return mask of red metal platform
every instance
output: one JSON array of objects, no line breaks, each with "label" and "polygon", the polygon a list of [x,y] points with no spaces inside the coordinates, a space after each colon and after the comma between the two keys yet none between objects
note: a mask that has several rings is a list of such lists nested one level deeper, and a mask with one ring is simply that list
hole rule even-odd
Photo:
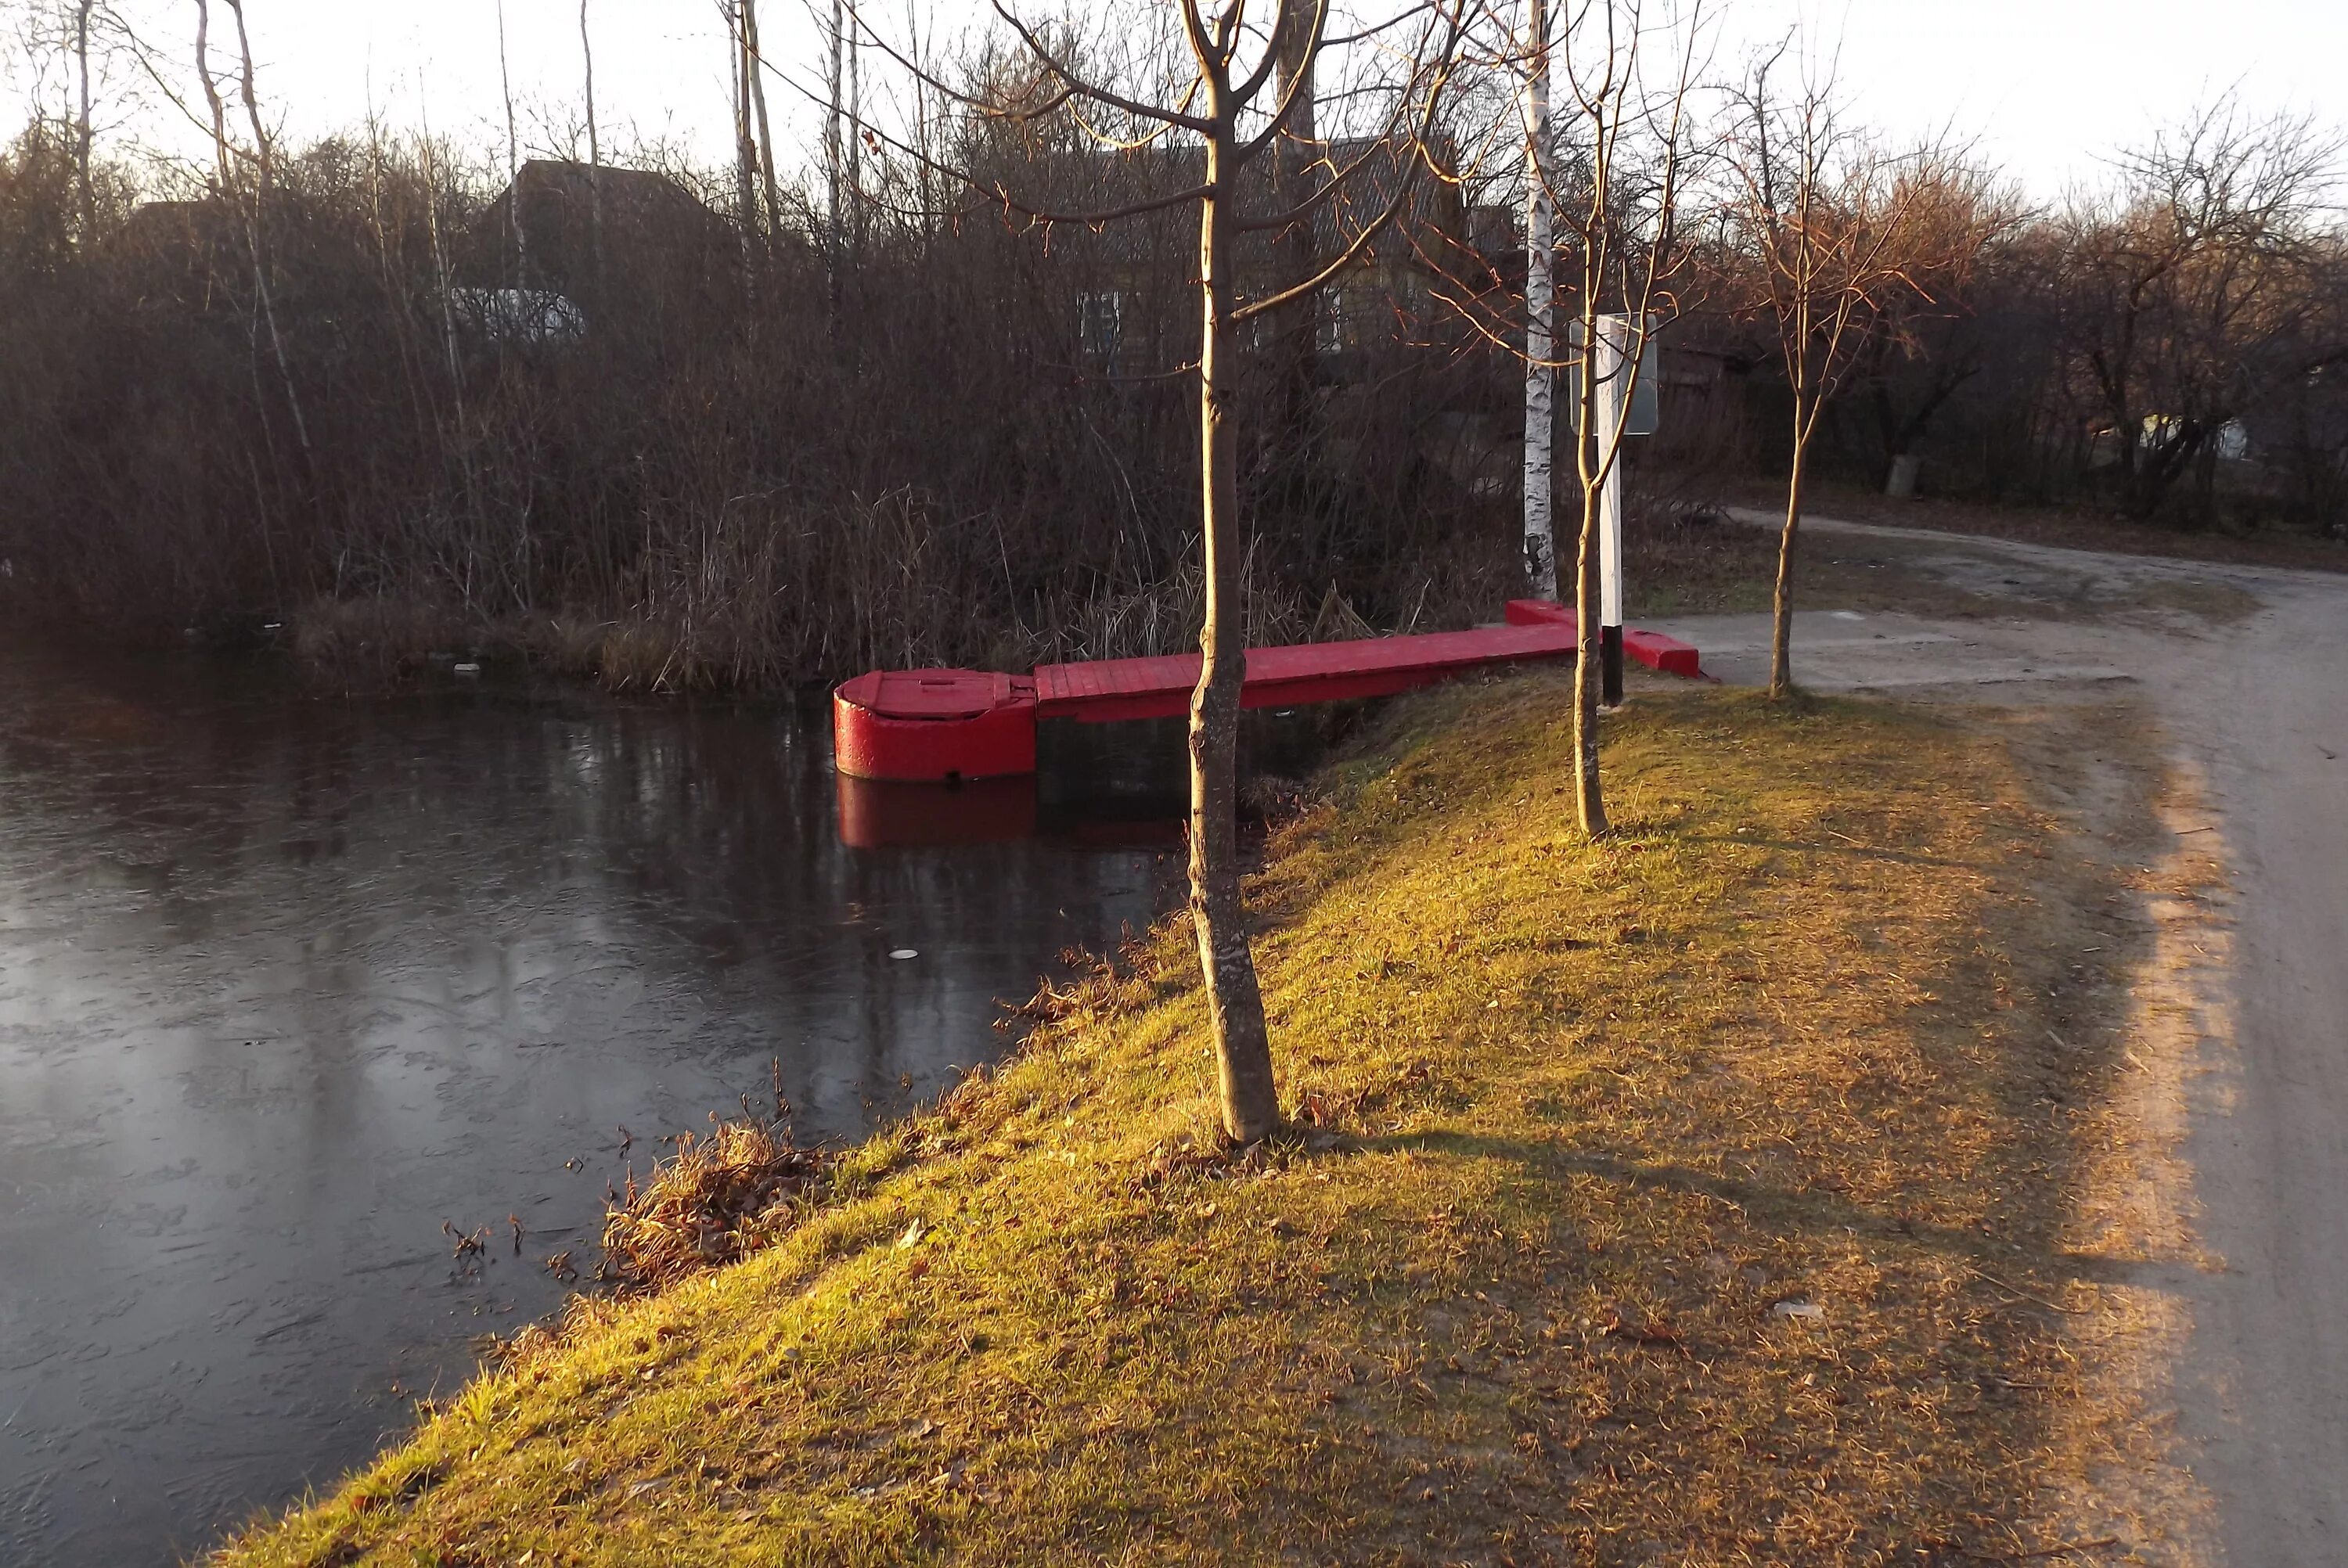
[{"label": "red metal platform", "polygon": [[[1199,654],[1039,666],[1032,678],[971,671],[871,671],[841,684],[834,700],[838,770],[853,777],[908,781],[973,780],[1034,772],[1037,721],[1045,717],[1092,723],[1179,717],[1186,713],[1201,668]],[[1249,650],[1241,701],[1246,708],[1274,708],[1393,694],[1445,681],[1469,671],[1570,655],[1577,646],[1574,612],[1547,600],[1516,600],[1507,605],[1507,625],[1475,630]],[[1696,649],[1670,638],[1633,630],[1624,632],[1625,651],[1660,671],[1692,677],[1700,673]]]},{"label": "red metal platform", "polygon": [[[1248,650],[1242,707],[1281,707],[1387,695],[1436,683],[1473,669],[1557,657],[1574,651],[1572,629],[1542,624]],[[1185,715],[1200,671],[1200,654],[1041,666],[1035,671],[1038,716],[1095,723]]]},{"label": "red metal platform", "polygon": [[926,781],[994,778],[1035,772],[1035,703],[1033,680],[999,673],[958,670],[873,671],[853,678],[836,690],[834,705],[836,767],[843,774],[868,779]]}]

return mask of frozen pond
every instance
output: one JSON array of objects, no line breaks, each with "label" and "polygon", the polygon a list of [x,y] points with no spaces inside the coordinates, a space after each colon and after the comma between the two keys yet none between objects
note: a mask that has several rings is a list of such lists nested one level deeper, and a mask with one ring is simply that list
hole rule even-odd
[{"label": "frozen pond", "polygon": [[[509,1332],[561,1299],[542,1259],[572,1245],[589,1264],[607,1183],[647,1163],[660,1134],[699,1126],[779,1073],[803,1139],[848,1137],[1001,1049],[995,999],[1024,997],[1066,946],[1102,947],[1170,906],[1177,855],[1064,838],[876,851],[843,845],[821,713],[452,688],[359,702],[315,696],[254,664],[76,654],[0,641],[0,1563],[163,1564],[200,1551],[250,1512],[331,1481],[407,1421],[412,1399],[465,1378],[476,1335]],[[455,1261],[442,1225],[492,1234],[486,1264]]]}]

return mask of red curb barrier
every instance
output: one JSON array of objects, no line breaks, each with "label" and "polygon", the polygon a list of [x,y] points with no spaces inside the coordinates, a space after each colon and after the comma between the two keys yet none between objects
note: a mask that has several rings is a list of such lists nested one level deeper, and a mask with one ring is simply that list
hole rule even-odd
[{"label": "red curb barrier", "polygon": [[[1692,679],[1702,678],[1699,651],[1692,645],[1657,632],[1626,628],[1622,637],[1626,653],[1662,672]],[[1504,609],[1504,617],[1512,625],[1555,625],[1571,629],[1579,626],[1575,610],[1553,601],[1538,600],[1509,600]]]}]

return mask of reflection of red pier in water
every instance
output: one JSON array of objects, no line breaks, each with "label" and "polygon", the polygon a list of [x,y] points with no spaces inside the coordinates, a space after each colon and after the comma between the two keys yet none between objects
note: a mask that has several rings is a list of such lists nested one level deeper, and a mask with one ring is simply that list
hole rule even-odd
[{"label": "reflection of red pier in water", "polygon": [[[838,768],[861,778],[930,782],[1001,777],[1035,772],[1037,720],[1063,717],[1090,723],[1176,717],[1186,712],[1200,671],[1200,654],[1040,666],[1031,678],[969,671],[871,671],[843,683],[835,694],[834,724]],[[1476,670],[1571,655],[1577,644],[1574,611],[1545,600],[1517,600],[1507,606],[1507,625],[1468,630],[1249,650],[1242,707],[1276,708],[1395,694]],[[1626,653],[1667,673],[1698,675],[1697,650],[1660,634],[1632,630],[1622,636]]]},{"label": "reflection of red pier in water", "polygon": [[836,778],[839,834],[842,842],[855,848],[923,847],[1018,841],[1035,835],[1039,804],[1033,777],[1005,776],[972,781],[950,789],[932,782],[908,782],[862,777],[842,773]]}]

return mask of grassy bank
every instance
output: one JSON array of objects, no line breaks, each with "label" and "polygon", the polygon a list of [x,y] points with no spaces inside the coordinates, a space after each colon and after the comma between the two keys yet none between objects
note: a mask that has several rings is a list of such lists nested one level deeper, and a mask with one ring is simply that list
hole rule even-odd
[{"label": "grassy bank", "polygon": [[1570,833],[1561,687],[1541,674],[1430,695],[1403,708],[1375,750],[1332,774],[1330,801],[1282,833],[1255,894],[1267,921],[1260,949],[1296,1138],[1240,1163],[1210,1151],[1211,1076],[1190,962],[1173,934],[1051,999],[1022,1054],[850,1158],[803,1225],[770,1252],[633,1304],[595,1306],[444,1406],[406,1444],[329,1498],[228,1548],[232,1568],[332,1564],[1249,1562],[1640,1563],[1952,1562],[2038,1553],[2052,1493],[2077,1466],[2062,1317],[2090,1288],[2061,1249],[2075,1104],[2107,1048],[2061,997],[2074,958],[2047,923],[2110,892],[2032,804],[2005,743],[1950,722],[1849,705],[1779,708],[1725,692],[1643,692],[1607,743],[1618,836],[1592,846]]}]

